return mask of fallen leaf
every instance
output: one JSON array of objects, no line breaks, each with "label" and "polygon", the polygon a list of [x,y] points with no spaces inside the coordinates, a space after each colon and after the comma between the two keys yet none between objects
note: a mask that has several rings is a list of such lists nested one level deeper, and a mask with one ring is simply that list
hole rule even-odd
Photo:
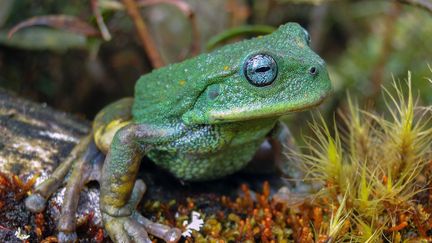
[{"label": "fallen leaf", "polygon": [[16,25],[10,30],[8,34],[8,38],[10,38],[18,31],[22,29],[34,26],[47,26],[63,30],[65,30],[79,34],[89,37],[90,36],[99,36],[100,34],[98,30],[86,22],[74,16],[64,15],[48,15],[44,16],[39,16],[33,17],[23,21]]}]

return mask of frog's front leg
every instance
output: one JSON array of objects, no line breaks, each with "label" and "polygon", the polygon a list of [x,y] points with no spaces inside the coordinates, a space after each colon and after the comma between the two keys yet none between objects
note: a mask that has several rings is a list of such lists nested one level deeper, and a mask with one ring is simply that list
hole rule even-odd
[{"label": "frog's front leg", "polygon": [[304,174],[302,170],[299,166],[300,162],[297,156],[295,155],[299,153],[298,147],[295,144],[293,137],[290,132],[287,126],[283,123],[279,121],[276,126],[273,130],[269,139],[273,152],[275,165],[278,170],[282,173],[284,177],[287,177],[291,188],[296,191],[303,192],[309,190],[310,186],[303,182]]},{"label": "frog's front leg", "polygon": [[288,154],[298,150],[287,126],[281,122],[277,122],[275,126],[267,136],[265,140],[261,144],[258,150],[251,161],[244,170],[246,173],[258,173],[263,174],[278,173],[291,178],[296,178],[298,177],[296,168],[297,160]]},{"label": "frog's front leg", "polygon": [[145,185],[141,180],[135,183],[136,177],[142,157],[151,149],[153,144],[159,139],[168,137],[170,133],[168,130],[136,124],[130,124],[118,131],[114,137],[105,161],[102,173],[101,184],[101,211],[105,227],[112,240],[116,242],[151,242],[147,234],[147,232],[168,242],[177,242],[181,236],[180,230],[163,225],[154,223],[145,218],[136,211],[136,207],[145,191]]},{"label": "frog's front leg", "polygon": [[287,126],[283,123],[279,121],[275,127],[270,135],[269,141],[271,145],[274,154],[274,158],[277,168],[284,174],[294,178],[298,177],[297,173],[298,169],[297,160],[293,157],[288,158],[288,154],[297,152],[298,150],[290,131]]}]

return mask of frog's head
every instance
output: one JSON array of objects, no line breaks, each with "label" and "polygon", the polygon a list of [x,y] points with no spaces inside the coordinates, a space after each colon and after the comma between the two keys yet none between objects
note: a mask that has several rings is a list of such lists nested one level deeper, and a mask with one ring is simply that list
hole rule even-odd
[{"label": "frog's head", "polygon": [[218,68],[209,78],[191,109],[182,116],[183,121],[188,124],[209,124],[233,122],[274,117],[276,119],[290,112],[303,110],[320,104],[331,91],[331,86],[325,63],[317,54],[310,49],[310,37],[306,30],[296,23],[290,23],[282,26],[272,34],[237,43],[223,48],[211,54],[212,58],[211,65]]}]

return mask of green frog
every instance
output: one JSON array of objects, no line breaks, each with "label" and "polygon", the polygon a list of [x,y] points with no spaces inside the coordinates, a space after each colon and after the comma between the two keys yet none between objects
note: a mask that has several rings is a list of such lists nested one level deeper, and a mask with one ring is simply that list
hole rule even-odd
[{"label": "green frog", "polygon": [[[60,242],[72,242],[76,240],[75,228],[76,224],[75,214],[78,203],[79,192],[88,181],[98,180],[100,184],[100,208],[105,229],[114,242],[151,242],[148,233],[169,242],[177,242],[181,236],[180,229],[155,223],[142,216],[135,208],[146,190],[146,184],[141,180],[135,180],[143,156],[147,156],[158,166],[166,170],[179,179],[187,181],[202,181],[220,178],[245,168],[266,140],[270,141],[275,154],[275,165],[282,165],[284,149],[290,139],[288,129],[279,121],[282,116],[294,111],[300,111],[319,105],[332,89],[324,61],[310,49],[310,37],[307,31],[295,23],[289,23],[281,26],[271,34],[227,45],[210,53],[203,54],[187,60],[161,68],[140,77],[136,84],[134,98],[126,98],[109,105],[98,113],[94,120],[91,134],[81,140],[66,159],[49,178],[35,188],[34,193],[25,200],[28,209],[34,212],[43,211],[47,199],[63,182],[68,175],[58,230]],[[271,167],[268,163],[260,168]]]}]

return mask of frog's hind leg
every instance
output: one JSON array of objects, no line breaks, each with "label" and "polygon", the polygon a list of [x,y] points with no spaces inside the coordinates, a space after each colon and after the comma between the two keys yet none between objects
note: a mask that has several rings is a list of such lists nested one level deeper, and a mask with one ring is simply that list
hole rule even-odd
[{"label": "frog's hind leg", "polygon": [[104,158],[105,156],[99,152],[94,142],[90,141],[86,150],[75,162],[72,167],[71,173],[67,182],[58,224],[58,238],[59,242],[75,242],[77,238],[76,231],[76,213],[80,196],[80,192],[82,191],[84,185],[93,180],[99,181]]},{"label": "frog's hind leg", "polygon": [[[75,147],[67,158],[64,163],[60,164],[50,177],[36,187],[34,193],[25,200],[25,204],[28,209],[33,212],[40,212],[44,210],[48,198],[66,181],[67,183],[58,224],[58,229],[59,233],[58,238],[59,242],[74,242],[77,237],[75,232],[76,226],[76,214],[80,193],[84,185],[93,180],[99,180],[104,158],[105,157],[97,148],[93,140],[93,136],[89,135],[81,140]],[[69,174],[67,180],[64,178]]]},{"label": "frog's hind leg", "polygon": [[[58,166],[49,178],[36,187],[33,194],[26,198],[25,204],[28,209],[33,212],[40,212],[44,210],[48,198],[61,186],[67,181],[62,207],[59,219],[58,228],[59,233],[58,237],[60,242],[72,242],[76,240],[76,220],[75,215],[79,200],[80,193],[84,185],[93,180],[99,181],[101,173],[103,162],[110,145],[113,136],[118,130],[129,123],[131,118],[131,107],[133,103],[133,98],[125,98],[113,103],[100,111],[95,118],[93,124],[92,133],[80,140],[63,163]],[[67,180],[64,178],[69,175]]]},{"label": "frog's hind leg", "polygon": [[88,146],[92,139],[92,135],[88,135],[88,136],[82,139],[74,148],[64,162],[59,165],[49,177],[34,189],[34,193],[25,199],[25,204],[27,209],[35,213],[42,212],[45,208],[47,199],[64,183],[64,179],[77,159],[82,154],[86,151]]}]

